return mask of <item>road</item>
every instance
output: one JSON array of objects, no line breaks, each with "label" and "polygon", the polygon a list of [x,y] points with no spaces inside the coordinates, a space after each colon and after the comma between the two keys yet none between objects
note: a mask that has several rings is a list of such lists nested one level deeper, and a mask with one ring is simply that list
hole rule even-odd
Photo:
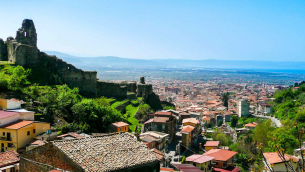
[{"label": "road", "polygon": [[277,119],[277,118],[269,116],[257,115],[252,114],[253,116],[263,118],[268,118],[272,120],[276,125],[277,127],[281,127],[282,126],[280,120]]}]

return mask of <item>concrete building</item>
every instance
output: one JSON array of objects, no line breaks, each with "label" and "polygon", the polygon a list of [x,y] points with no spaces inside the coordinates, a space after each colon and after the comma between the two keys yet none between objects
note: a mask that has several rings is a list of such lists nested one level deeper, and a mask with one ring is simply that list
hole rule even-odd
[{"label": "concrete building", "polygon": [[239,117],[245,117],[250,115],[250,104],[248,100],[244,99],[241,99],[237,101],[237,113]]}]

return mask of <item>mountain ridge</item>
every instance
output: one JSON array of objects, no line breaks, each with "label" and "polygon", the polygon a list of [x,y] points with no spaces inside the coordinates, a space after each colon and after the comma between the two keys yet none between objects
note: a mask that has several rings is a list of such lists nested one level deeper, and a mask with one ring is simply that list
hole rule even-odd
[{"label": "mountain ridge", "polygon": [[118,68],[206,68],[229,69],[288,69],[301,70],[305,69],[305,62],[299,61],[266,61],[244,60],[228,60],[210,59],[198,60],[176,59],[134,59],[112,56],[83,57],[79,57],[55,51],[44,51],[50,55],[55,55],[65,61],[74,65],[83,67],[88,68],[109,67]]}]

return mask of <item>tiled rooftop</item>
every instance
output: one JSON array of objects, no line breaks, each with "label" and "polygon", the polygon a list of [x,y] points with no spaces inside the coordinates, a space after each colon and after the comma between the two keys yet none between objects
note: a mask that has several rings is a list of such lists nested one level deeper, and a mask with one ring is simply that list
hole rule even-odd
[{"label": "tiled rooftop", "polygon": [[[267,152],[263,153],[263,154],[266,159],[267,159],[270,164],[282,163],[284,161],[279,157],[278,153],[274,152]],[[300,161],[296,158],[287,154],[285,154],[285,159],[286,161],[293,160],[291,161],[296,162]]]},{"label": "tiled rooftop", "polygon": [[184,127],[183,127],[181,131],[183,133],[188,133],[194,130],[194,128],[195,127],[188,125]]},{"label": "tiled rooftop", "polygon": [[34,123],[34,121],[28,121],[18,120],[18,121],[5,125],[1,127],[0,128],[8,129],[12,129],[16,130],[17,129],[22,128],[30,124]]},{"label": "tiled rooftop", "polygon": [[17,115],[20,113],[12,112],[4,111],[0,110],[0,119],[2,119],[13,116]]},{"label": "tiled rooftop", "polygon": [[215,160],[218,161],[226,161],[233,157],[236,153],[237,155],[237,152],[221,149],[212,149],[202,155],[207,155],[213,157],[215,157]]},{"label": "tiled rooftop", "polygon": [[204,146],[218,146],[219,145],[219,141],[207,141]]},{"label": "tiled rooftop", "polygon": [[122,122],[116,122],[111,124],[115,126],[118,127],[128,126],[129,124]]},{"label": "tiled rooftop", "polygon": [[6,166],[14,163],[18,163],[19,161],[18,153],[14,151],[8,151],[0,153],[0,167]]},{"label": "tiled rooftop", "polygon": [[152,163],[158,161],[157,157],[152,153],[144,143],[137,140],[134,136],[127,132],[123,133],[111,134],[106,136],[92,137],[77,139],[61,141],[57,141],[51,142],[77,164],[82,167],[86,171],[111,171],[134,167],[143,164]]}]

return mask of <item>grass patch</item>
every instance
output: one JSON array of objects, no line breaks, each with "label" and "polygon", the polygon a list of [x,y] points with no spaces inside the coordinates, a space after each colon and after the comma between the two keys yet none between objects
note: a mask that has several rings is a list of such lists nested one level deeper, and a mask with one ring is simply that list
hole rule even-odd
[{"label": "grass patch", "polygon": [[132,133],[135,129],[135,127],[139,125],[139,121],[135,118],[134,117],[134,116],[137,111],[139,107],[139,104],[138,106],[134,106],[131,104],[127,106],[126,107],[126,114],[124,115],[130,114],[130,118],[129,116],[128,120],[132,125],[129,126],[129,129]]},{"label": "grass patch", "polygon": [[0,65],[9,65],[14,64],[14,63],[7,61],[0,61]]},{"label": "grass patch", "polygon": [[130,100],[125,100],[121,101],[117,101],[115,102],[110,106],[115,108],[116,108],[116,107],[125,103],[129,101]]}]

